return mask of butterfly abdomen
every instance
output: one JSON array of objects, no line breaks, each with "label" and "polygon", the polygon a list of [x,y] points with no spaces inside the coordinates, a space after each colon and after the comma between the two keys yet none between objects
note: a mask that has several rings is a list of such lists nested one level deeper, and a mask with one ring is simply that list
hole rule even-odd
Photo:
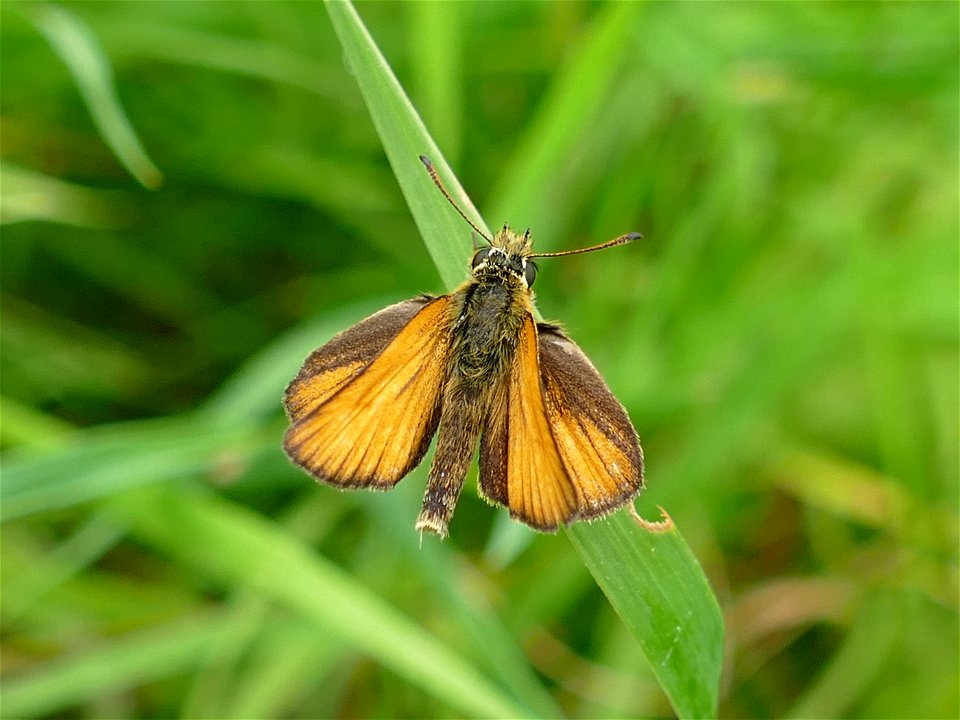
[{"label": "butterfly abdomen", "polygon": [[443,391],[439,435],[425,495],[423,509],[417,523],[418,529],[428,529],[444,536],[476,448],[494,396],[502,396],[516,351],[524,315],[529,312],[528,291],[510,278],[471,279],[456,293],[452,308],[456,314],[454,339],[449,359],[449,369]]}]

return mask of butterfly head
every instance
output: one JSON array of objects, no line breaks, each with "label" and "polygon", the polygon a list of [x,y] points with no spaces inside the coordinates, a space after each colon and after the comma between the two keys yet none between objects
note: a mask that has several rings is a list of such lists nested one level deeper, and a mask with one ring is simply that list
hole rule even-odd
[{"label": "butterfly head", "polygon": [[477,251],[473,257],[471,265],[473,275],[479,280],[490,279],[501,280],[505,278],[513,278],[527,288],[531,287],[536,277],[537,265],[530,259],[532,244],[529,229],[523,233],[514,232],[506,225],[495,235],[488,246]]}]

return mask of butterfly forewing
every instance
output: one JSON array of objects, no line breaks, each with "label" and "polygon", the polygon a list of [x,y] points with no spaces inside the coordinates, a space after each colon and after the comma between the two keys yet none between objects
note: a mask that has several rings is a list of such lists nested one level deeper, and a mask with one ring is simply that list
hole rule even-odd
[{"label": "butterfly forewing", "polygon": [[333,337],[329,342],[313,352],[304,363],[296,378],[287,387],[284,398],[284,406],[290,419],[295,422],[303,418],[326,400],[337,390],[368,366],[398,334],[403,328],[431,299],[422,297],[389,306]]},{"label": "butterfly forewing", "polygon": [[371,317],[335,338],[312,355],[288,389],[284,402],[293,424],[286,434],[284,446],[289,456],[316,478],[341,487],[390,488],[418,464],[425,453],[438,423],[441,387],[447,371],[446,362],[450,342],[449,295],[430,300],[423,298],[399,303]]},{"label": "butterfly forewing", "polygon": [[577,494],[578,518],[585,519],[600,516],[620,506],[639,492],[643,485],[643,458],[636,432],[625,410],[608,388],[595,368],[578,346],[554,326],[542,324],[538,326],[540,372],[544,400],[552,434],[564,467]]}]

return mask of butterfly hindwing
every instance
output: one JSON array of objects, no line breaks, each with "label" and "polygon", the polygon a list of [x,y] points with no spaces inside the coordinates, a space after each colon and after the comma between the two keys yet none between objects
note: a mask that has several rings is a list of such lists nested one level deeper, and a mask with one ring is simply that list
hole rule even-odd
[{"label": "butterfly hindwing", "polygon": [[556,326],[540,323],[538,330],[541,387],[553,437],[564,466],[577,495],[579,519],[588,519],[601,516],[620,506],[638,493],[643,488],[643,458],[637,434],[625,410],[609,389],[598,372],[580,348]]},{"label": "butterfly hindwing", "polygon": [[508,506],[511,516],[541,531],[552,531],[575,520],[600,517],[625,503],[641,489],[643,469],[642,455],[636,433],[626,413],[582,351],[554,325],[535,324],[531,315],[522,324],[513,368],[501,402],[492,401],[481,444],[480,465],[480,489],[484,498]]},{"label": "butterfly hindwing", "polygon": [[536,325],[528,312],[521,325],[516,352],[502,403],[492,402],[481,444],[480,471],[480,491],[487,499],[508,506],[511,516],[538,530],[550,532],[574,519],[577,513],[577,497],[553,440],[540,383]]},{"label": "butterfly hindwing", "polygon": [[393,486],[422,460],[439,420],[440,396],[445,377],[450,340],[449,319],[450,296],[434,298],[418,298],[393,305],[335,337],[309,357],[299,375],[288,387],[284,402],[292,424],[285,437],[284,448],[292,460],[318,479],[342,487],[366,487],[385,489]]}]

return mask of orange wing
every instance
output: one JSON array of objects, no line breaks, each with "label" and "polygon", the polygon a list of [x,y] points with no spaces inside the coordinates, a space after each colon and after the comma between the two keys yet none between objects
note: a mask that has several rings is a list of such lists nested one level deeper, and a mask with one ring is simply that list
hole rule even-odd
[{"label": "orange wing", "polygon": [[542,531],[555,531],[559,525],[575,519],[577,512],[577,495],[564,467],[552,435],[540,386],[540,376],[537,352],[537,331],[532,317],[528,312],[521,327],[517,349],[504,397],[496,397],[491,403],[481,445],[480,468],[480,490],[487,499],[506,505],[512,517]]},{"label": "orange wing", "polygon": [[555,531],[561,524],[598,517],[624,504],[642,488],[642,456],[635,432],[624,410],[584,354],[559,329],[546,324],[536,325],[529,314],[523,322],[508,388],[492,400],[481,444],[480,467],[480,490],[486,499],[508,506],[511,516],[541,531]]},{"label": "orange wing", "polygon": [[449,315],[450,296],[431,299],[422,298],[392,305],[336,337],[312,355],[287,390],[284,403],[292,423],[286,434],[284,448],[292,460],[318,479],[341,487],[369,487],[388,490],[421,461],[439,420],[440,397],[447,370],[447,358],[450,342]]}]

